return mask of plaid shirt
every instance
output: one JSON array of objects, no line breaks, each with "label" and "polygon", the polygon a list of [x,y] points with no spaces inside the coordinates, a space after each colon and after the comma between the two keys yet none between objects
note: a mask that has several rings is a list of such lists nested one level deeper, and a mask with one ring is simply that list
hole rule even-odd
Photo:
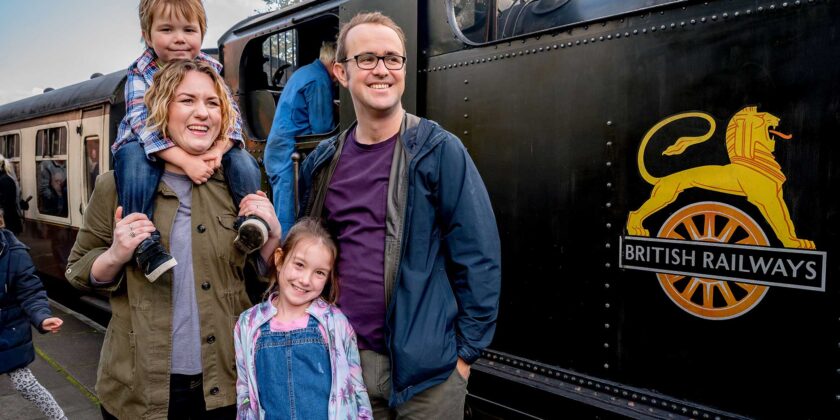
[{"label": "plaid shirt", "polygon": [[[148,111],[144,102],[144,96],[152,83],[154,74],[160,69],[156,54],[152,48],[147,48],[145,52],[128,68],[125,86],[125,93],[126,113],[120,123],[116,140],[112,146],[112,153],[117,151],[123,145],[132,141],[138,140],[142,143],[148,157],[154,161],[153,154],[169,148],[176,145],[172,140],[164,137],[161,132],[146,130]],[[226,91],[236,114],[235,124],[228,133],[228,137],[240,147],[244,147],[242,131],[241,115],[237,105],[230,92]],[[198,55],[197,59],[208,63],[219,73],[222,69],[222,65],[210,56],[202,52]]]}]

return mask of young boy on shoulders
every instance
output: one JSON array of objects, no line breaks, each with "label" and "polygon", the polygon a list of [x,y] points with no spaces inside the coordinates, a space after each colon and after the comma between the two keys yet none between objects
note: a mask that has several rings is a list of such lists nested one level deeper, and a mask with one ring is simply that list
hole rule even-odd
[{"label": "young boy on shoulders", "polygon": [[[142,213],[152,220],[154,196],[163,171],[163,160],[179,167],[197,184],[205,183],[219,166],[223,166],[233,201],[238,206],[244,196],[259,190],[261,174],[257,162],[244,148],[241,118],[237,107],[233,128],[204,155],[192,156],[178,147],[160,131],[147,129],[148,110],[144,102],[145,95],[152,83],[154,74],[161,68],[172,61],[197,59],[208,63],[220,73],[222,64],[200,50],[206,30],[206,15],[201,0],[140,0],[139,15],[142,33],[146,48],[142,55],[128,67],[125,89],[126,113],[120,124],[117,137],[112,147],[115,160],[115,173],[119,204],[124,208],[124,214]],[[150,238],[143,241],[135,251],[135,260],[149,281],[154,281],[162,274],[176,265],[176,261],[161,244],[160,233],[155,231]],[[268,225],[258,217],[237,220],[238,236],[235,244],[245,252],[251,252],[262,247],[268,236]],[[197,124],[188,126],[186,130],[199,134],[207,131],[207,127]]]}]

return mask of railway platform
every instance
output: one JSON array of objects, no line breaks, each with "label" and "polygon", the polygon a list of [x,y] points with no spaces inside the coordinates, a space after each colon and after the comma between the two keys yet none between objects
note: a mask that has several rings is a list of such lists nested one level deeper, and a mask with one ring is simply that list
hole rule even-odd
[{"label": "railway platform", "polygon": [[[33,339],[36,349],[36,359],[29,367],[42,385],[51,392],[70,420],[101,419],[99,404],[94,391],[98,363],[105,329],[97,323],[55,302],[51,302],[53,314],[63,319],[64,323],[59,333],[42,335],[33,331]],[[12,386],[6,374],[0,377],[0,419],[33,420],[44,418],[38,409],[19,395]]]}]

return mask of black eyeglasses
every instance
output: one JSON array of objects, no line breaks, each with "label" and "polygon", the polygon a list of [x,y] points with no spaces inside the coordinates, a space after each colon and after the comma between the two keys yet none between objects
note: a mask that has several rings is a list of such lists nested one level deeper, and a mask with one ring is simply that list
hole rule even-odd
[{"label": "black eyeglasses", "polygon": [[402,69],[406,61],[406,57],[402,56],[389,54],[389,55],[380,56],[370,53],[357,54],[358,55],[340,60],[341,63],[345,63],[354,60],[360,69],[368,70],[372,70],[378,65],[378,61],[382,60],[387,70],[398,70]]}]

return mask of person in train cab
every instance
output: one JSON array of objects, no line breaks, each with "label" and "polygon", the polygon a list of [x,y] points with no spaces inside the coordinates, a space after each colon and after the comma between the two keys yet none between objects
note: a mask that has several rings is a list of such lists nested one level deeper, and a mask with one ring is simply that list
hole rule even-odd
[{"label": "person in train cab", "polygon": [[[119,126],[117,137],[112,147],[119,200],[126,214],[142,213],[151,219],[156,188],[167,162],[180,167],[195,184],[206,183],[218,167],[223,166],[233,200],[238,206],[244,196],[259,190],[261,177],[259,166],[254,158],[245,150],[238,107],[234,104],[235,122],[205,154],[193,155],[177,147],[174,141],[158,130],[150,129],[146,116],[151,112],[144,102],[144,96],[152,84],[154,75],[164,66],[176,59],[196,59],[210,64],[217,72],[221,72],[221,64],[199,49],[206,31],[206,16],[201,0],[140,0],[139,12],[142,34],[147,49],[128,69],[125,90],[126,113]],[[135,251],[135,260],[149,281],[154,281],[162,274],[176,265],[177,261],[162,244],[159,232],[155,232]],[[248,217],[237,221],[238,234],[235,244],[246,252],[253,252],[264,245],[269,235],[267,222],[256,217]],[[196,131],[203,131],[205,127],[198,126],[190,128]]]},{"label": "person in train cab", "polygon": [[6,229],[17,235],[21,233],[23,228],[22,221],[22,213],[20,205],[20,187],[12,163],[0,154],[0,208],[4,212]]},{"label": "person in train cab", "polygon": [[65,414],[48,390],[41,385],[27,366],[35,360],[35,354],[30,324],[41,333],[58,333],[63,322],[60,318],[53,317],[42,282],[36,274],[36,270],[26,245],[19,241],[11,231],[6,229],[3,210],[0,210],[0,309],[0,368],[0,372],[8,375],[14,388],[19,394],[38,408],[46,418],[57,420],[67,420]]},{"label": "person in train cab", "polygon": [[324,216],[339,245],[338,273],[342,282],[339,305],[357,332],[364,379],[376,418],[462,418],[470,366],[491,341],[495,330],[501,279],[499,234],[486,188],[461,140],[433,122],[404,112],[401,99],[405,86],[406,43],[402,29],[382,13],[367,13],[355,16],[339,31],[336,64],[332,67],[338,82],[350,92],[357,121],[339,135],[323,142],[303,161],[300,178],[301,204],[300,215]]},{"label": "person in train cab", "polygon": [[291,157],[295,147],[295,136],[330,132],[333,127],[333,83],[335,78],[332,72],[332,67],[335,61],[335,43],[324,42],[320,49],[319,58],[295,71],[284,87],[280,97],[265,149],[265,167],[272,188],[274,204],[284,232],[288,231],[294,221],[293,172]]},{"label": "person in train cab", "polygon": [[[233,331],[238,315],[251,306],[244,271],[248,263],[267,282],[266,274],[273,265],[273,252],[280,244],[280,227],[271,202],[263,192],[246,195],[238,209],[233,203],[225,178],[227,174],[217,169],[205,183],[195,184],[184,169],[173,163],[164,162],[164,173],[155,190],[153,220],[140,213],[126,214],[118,203],[114,171],[100,175],[72,250],[65,276],[72,285],[83,290],[109,292],[112,316],[102,349],[96,389],[106,419],[116,418],[227,419],[236,416],[236,373]],[[234,123],[235,112],[223,81],[212,65],[202,60],[171,61],[157,74],[146,96],[150,126],[161,131],[183,151],[193,156],[204,156]],[[150,283],[131,261],[135,249],[155,231],[159,231],[180,263],[158,281]],[[259,251],[249,254],[233,244],[235,220],[243,216],[257,216],[271,224],[269,238]]]}]

